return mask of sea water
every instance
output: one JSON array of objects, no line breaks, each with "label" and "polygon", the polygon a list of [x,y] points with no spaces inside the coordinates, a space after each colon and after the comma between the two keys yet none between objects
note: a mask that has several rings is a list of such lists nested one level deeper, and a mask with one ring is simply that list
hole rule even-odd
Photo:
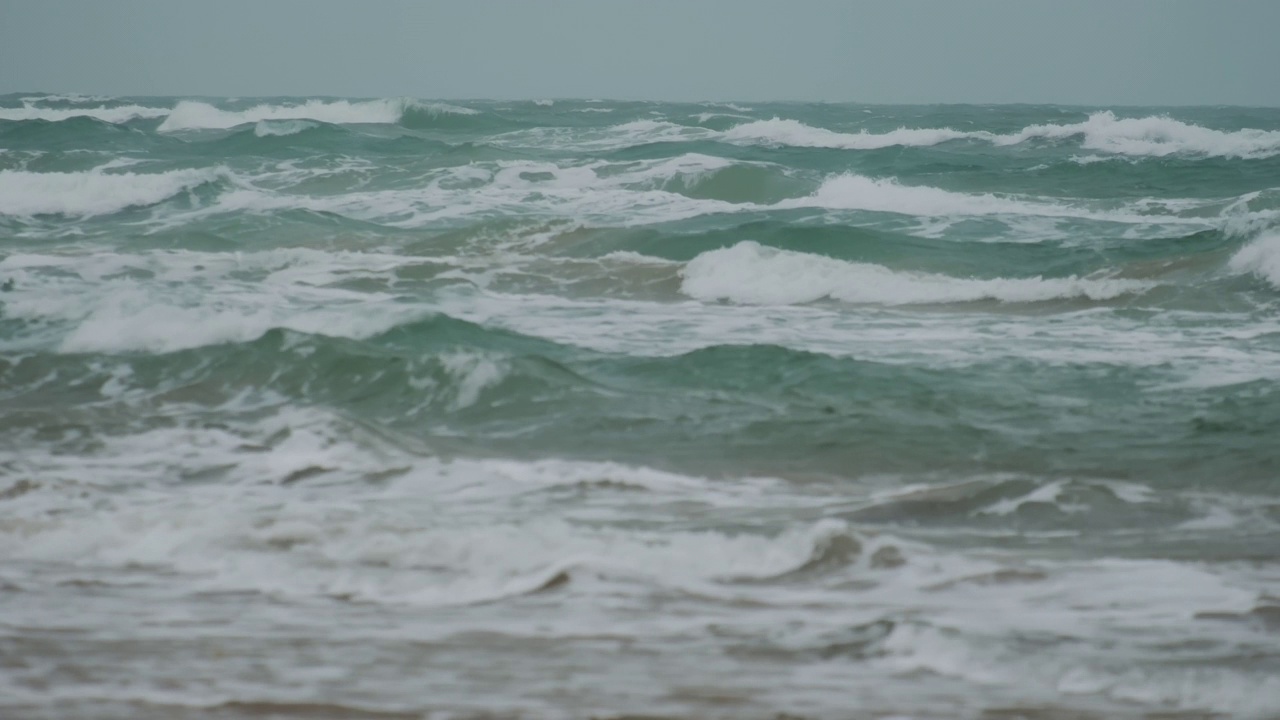
[{"label": "sea water", "polygon": [[463,102],[313,98],[123,98],[21,94],[0,97],[0,716],[16,718],[855,718],[1280,717],[1280,111],[1270,109],[670,103],[593,101]]}]

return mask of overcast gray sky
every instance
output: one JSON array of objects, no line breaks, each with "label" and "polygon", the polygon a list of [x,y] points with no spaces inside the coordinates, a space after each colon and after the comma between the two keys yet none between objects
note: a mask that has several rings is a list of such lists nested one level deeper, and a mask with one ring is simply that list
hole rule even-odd
[{"label": "overcast gray sky", "polygon": [[878,102],[1045,102],[1091,104],[1239,104],[1280,106],[1280,0],[775,0],[544,0],[506,1],[470,0],[337,2],[330,0],[0,0],[0,92],[34,91],[148,95],[314,95],[458,98],[781,99]]}]

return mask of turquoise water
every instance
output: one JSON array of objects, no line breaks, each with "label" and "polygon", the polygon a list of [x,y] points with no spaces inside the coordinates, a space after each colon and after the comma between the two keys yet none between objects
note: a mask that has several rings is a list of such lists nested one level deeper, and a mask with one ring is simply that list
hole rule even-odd
[{"label": "turquoise water", "polygon": [[1274,109],[685,104],[573,101],[443,103],[411,100],[110,98],[21,94],[0,97],[0,561],[0,713],[30,718],[451,717],[876,717],[959,718],[1274,717],[1280,708],[1280,112]]}]

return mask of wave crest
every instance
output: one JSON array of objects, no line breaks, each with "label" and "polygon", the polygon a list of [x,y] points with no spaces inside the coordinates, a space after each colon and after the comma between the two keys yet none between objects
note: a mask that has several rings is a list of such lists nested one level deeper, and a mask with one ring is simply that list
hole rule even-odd
[{"label": "wave crest", "polygon": [[58,122],[80,117],[89,117],[115,124],[125,123],[137,119],[148,119],[164,117],[170,114],[170,109],[132,105],[109,107],[105,106],[61,108],[37,107],[27,104],[19,108],[0,108],[0,120],[21,121],[42,120],[52,122]]},{"label": "wave crest", "polygon": [[975,279],[916,272],[900,272],[875,264],[849,262],[822,256],[767,247],[753,241],[745,241],[731,247],[705,252],[692,259],[682,270],[682,292],[701,301],[722,300],[743,304],[772,305],[800,304],[826,299],[863,304],[896,305],[950,303],[990,300],[1005,302],[1036,302],[1076,297],[1104,300],[1150,288],[1150,283],[1122,279],[1057,277]]},{"label": "wave crest", "polygon": [[261,104],[244,110],[234,111],[220,109],[208,103],[197,101],[180,101],[157,130],[163,132],[196,129],[226,129],[249,123],[283,120],[312,120],[335,124],[397,124],[408,110],[473,114],[474,110],[439,104],[425,104],[405,99],[381,99],[366,101],[335,101],[309,100],[300,104],[286,105]]},{"label": "wave crest", "polygon": [[925,147],[956,140],[979,140],[999,146],[1013,146],[1035,139],[1062,140],[1080,136],[1083,149],[1130,156],[1162,156],[1179,154],[1248,159],[1265,158],[1280,154],[1280,132],[1246,128],[1234,131],[1216,130],[1162,116],[1119,118],[1111,111],[1094,112],[1080,123],[1031,125],[1016,133],[998,134],[986,131],[961,131],[950,128],[901,128],[881,133],[867,132],[843,133],[807,125],[796,120],[775,118],[742,124],[723,132],[722,140],[739,143],[839,149],[870,150],[896,146]]},{"label": "wave crest", "polygon": [[1015,145],[1034,138],[1059,139],[1082,136],[1082,148],[1130,156],[1164,156],[1177,153],[1230,158],[1263,158],[1280,154],[1280,131],[1267,131],[1247,128],[1235,131],[1220,131],[1184,122],[1165,116],[1151,116],[1139,118],[1118,118],[1111,110],[1091,114],[1085,122],[1064,125],[1050,124],[1030,126],[1017,133],[993,137],[997,145]]},{"label": "wave crest", "polygon": [[100,170],[44,173],[15,170],[0,171],[0,215],[23,216],[47,215],[88,216],[111,214],[130,208],[152,205],[204,184],[228,176],[228,172],[221,168],[179,170],[157,173],[105,173]]},{"label": "wave crest", "polygon": [[255,137],[271,137],[295,135],[310,129],[321,127],[317,123],[306,120],[262,120],[257,123],[254,129]]},{"label": "wave crest", "polygon": [[1234,271],[1253,274],[1264,279],[1276,288],[1280,289],[1280,234],[1274,233],[1261,236],[1239,250],[1229,261],[1229,267]]},{"label": "wave crest", "polygon": [[739,125],[724,132],[723,139],[732,142],[822,148],[870,150],[896,146],[930,146],[953,140],[990,134],[957,131],[949,128],[901,128],[885,133],[870,133],[864,130],[857,133],[842,133],[806,125],[796,120],[775,118],[768,120],[761,120]]}]

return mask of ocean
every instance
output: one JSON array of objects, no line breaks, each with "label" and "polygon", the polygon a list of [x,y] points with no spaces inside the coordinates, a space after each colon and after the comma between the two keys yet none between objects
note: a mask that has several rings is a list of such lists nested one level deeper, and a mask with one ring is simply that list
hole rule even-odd
[{"label": "ocean", "polygon": [[128,98],[24,93],[0,96],[0,717],[28,720],[310,718],[1052,718],[1280,718],[1280,109],[898,105],[274,98]]}]

